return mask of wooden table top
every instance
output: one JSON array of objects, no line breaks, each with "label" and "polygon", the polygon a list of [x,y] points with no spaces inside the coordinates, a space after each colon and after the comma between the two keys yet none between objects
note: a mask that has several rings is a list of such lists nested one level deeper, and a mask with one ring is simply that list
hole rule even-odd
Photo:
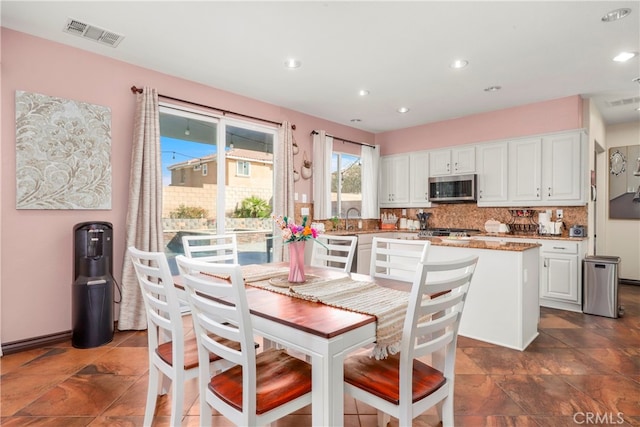
[{"label": "wooden table top", "polygon": [[[246,293],[250,312],[254,315],[328,339],[350,331],[362,326],[376,322],[376,316],[358,313],[326,305],[319,302],[314,302],[246,285]],[[305,266],[305,273],[323,277],[343,277],[345,273],[320,267]],[[408,291],[411,284],[378,279],[374,279],[376,283],[380,285]],[[362,280],[372,280],[369,276],[351,273],[352,278]],[[177,286],[182,288],[180,275],[173,277]],[[288,263],[271,264],[286,266]]]}]

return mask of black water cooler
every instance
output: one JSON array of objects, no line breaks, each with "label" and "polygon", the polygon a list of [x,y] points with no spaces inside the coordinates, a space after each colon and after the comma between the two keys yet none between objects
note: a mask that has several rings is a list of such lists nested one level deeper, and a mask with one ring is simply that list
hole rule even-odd
[{"label": "black water cooler", "polygon": [[86,222],[74,225],[74,281],[72,287],[72,345],[77,348],[93,348],[110,342],[113,338],[114,331],[113,308],[113,267],[112,224],[107,222]]}]

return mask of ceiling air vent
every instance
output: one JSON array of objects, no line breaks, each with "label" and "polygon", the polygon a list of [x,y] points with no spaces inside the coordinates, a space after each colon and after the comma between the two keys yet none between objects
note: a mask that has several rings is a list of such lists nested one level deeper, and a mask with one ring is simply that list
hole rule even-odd
[{"label": "ceiling air vent", "polygon": [[104,44],[115,48],[122,40],[124,36],[77,20],[70,18],[68,18],[64,31],[68,33],[72,34]]},{"label": "ceiling air vent", "polygon": [[635,97],[616,100],[607,102],[608,106],[611,107],[625,106],[627,105],[640,103],[640,95],[639,97]]}]

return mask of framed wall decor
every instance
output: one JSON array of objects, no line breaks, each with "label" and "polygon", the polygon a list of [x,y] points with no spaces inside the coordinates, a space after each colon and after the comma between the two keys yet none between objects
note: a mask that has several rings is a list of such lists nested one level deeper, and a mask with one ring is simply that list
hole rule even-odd
[{"label": "framed wall decor", "polygon": [[609,149],[609,219],[640,219],[640,145],[628,145],[630,146],[614,147]]},{"label": "framed wall decor", "polygon": [[107,107],[35,93],[16,90],[16,209],[111,209],[112,192],[111,145],[111,110]]}]

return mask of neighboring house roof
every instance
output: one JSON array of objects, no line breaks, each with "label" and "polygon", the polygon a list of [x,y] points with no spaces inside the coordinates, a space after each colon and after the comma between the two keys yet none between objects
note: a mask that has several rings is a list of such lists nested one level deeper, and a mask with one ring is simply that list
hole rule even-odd
[{"label": "neighboring house roof", "polygon": [[[273,163],[273,153],[265,153],[251,150],[241,149],[234,149],[227,150],[225,157],[229,159],[247,160],[248,161],[266,163]],[[187,167],[191,167],[205,163],[208,163],[217,160],[217,154],[212,154],[206,156],[172,164],[167,169],[172,170],[179,169]]]},{"label": "neighboring house roof", "polygon": [[227,150],[226,157],[229,158],[245,160],[262,162],[263,163],[273,163],[273,153],[267,153],[250,150],[240,149],[234,149]]}]

